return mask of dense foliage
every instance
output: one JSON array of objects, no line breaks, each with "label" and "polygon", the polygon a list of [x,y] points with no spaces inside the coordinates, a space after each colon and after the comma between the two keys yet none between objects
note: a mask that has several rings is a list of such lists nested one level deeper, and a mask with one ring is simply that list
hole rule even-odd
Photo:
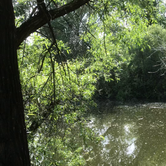
[{"label": "dense foliage", "polygon": [[131,100],[135,101],[140,100],[149,100],[158,101],[165,100],[165,57],[165,51],[164,47],[165,43],[165,30],[163,27],[156,24],[156,25],[149,26],[145,32],[142,32],[142,36],[140,39],[143,41],[139,45],[131,43],[130,48],[125,56],[131,55],[129,60],[123,62],[121,66],[121,70],[116,73],[119,77],[119,80],[108,82],[101,80],[98,83],[99,88],[105,87],[103,92],[105,97],[109,98],[126,101],[127,100]]},{"label": "dense foliage", "polygon": [[[165,34],[164,10],[162,2],[150,0],[142,1],[129,0],[123,1],[115,0],[111,1],[107,0],[95,2],[95,1],[65,16],[56,19],[49,25],[44,26],[24,41],[18,51],[18,55],[23,94],[30,153],[32,165],[67,165],[72,166],[86,165],[85,155],[92,153],[93,149],[87,145],[90,140],[96,143],[102,139],[102,136],[98,136],[87,127],[85,117],[90,107],[95,105],[93,99],[102,99],[107,98],[119,100],[140,99],[145,99],[160,100],[165,99],[165,50],[166,32]],[[31,17],[32,10],[36,1],[30,0],[26,1],[20,0],[15,3],[16,26],[20,26],[20,22],[25,21],[27,17]],[[52,1],[52,4],[47,0],[46,3],[48,6],[55,5],[59,6],[69,1]]]}]

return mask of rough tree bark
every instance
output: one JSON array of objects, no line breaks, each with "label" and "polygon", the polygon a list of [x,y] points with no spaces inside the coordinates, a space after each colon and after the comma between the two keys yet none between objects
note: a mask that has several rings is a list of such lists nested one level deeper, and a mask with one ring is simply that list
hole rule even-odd
[{"label": "rough tree bark", "polygon": [[[48,22],[45,18],[43,14],[39,13],[26,21],[16,30],[14,22],[14,15],[12,3],[12,0],[1,0],[0,3],[0,166],[30,166],[30,164],[28,148],[26,132],[24,116],[23,100],[22,97],[20,81],[19,74],[17,58],[17,54],[16,50],[23,40],[36,30]],[[48,11],[49,17],[50,15],[49,21],[56,18],[66,14],[77,9],[83,5],[84,5],[91,0],[74,0],[74,1],[57,9]]]},{"label": "rough tree bark", "polygon": [[16,34],[14,20],[14,14],[12,4],[12,0],[1,0],[0,3],[0,166],[28,166],[30,165],[28,148],[26,134],[24,115],[23,103],[19,75],[16,50],[15,43],[15,38]]}]

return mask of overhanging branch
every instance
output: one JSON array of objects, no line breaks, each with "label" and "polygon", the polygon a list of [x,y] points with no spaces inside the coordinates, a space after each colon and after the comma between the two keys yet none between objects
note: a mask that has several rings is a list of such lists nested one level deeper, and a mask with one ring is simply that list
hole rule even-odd
[{"label": "overhanging branch", "polygon": [[32,33],[34,32],[45,24],[49,22],[47,21],[50,21],[62,16],[71,12],[79,8],[89,2],[91,1],[89,0],[73,0],[73,1],[65,5],[60,7],[60,8],[53,9],[48,11],[48,16],[50,17],[46,19],[45,15],[43,13],[39,12],[34,16],[30,18],[26,21],[19,27],[16,30],[16,47],[18,48],[19,46],[23,41],[25,39]]}]

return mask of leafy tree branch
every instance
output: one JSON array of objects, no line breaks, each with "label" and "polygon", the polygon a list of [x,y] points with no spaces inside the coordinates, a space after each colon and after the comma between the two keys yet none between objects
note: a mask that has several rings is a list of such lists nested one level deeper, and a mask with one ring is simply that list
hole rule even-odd
[{"label": "leafy tree branch", "polygon": [[46,19],[45,13],[41,12],[43,10],[39,10],[39,12],[35,13],[37,14],[31,17],[23,23],[22,24],[20,27],[16,28],[16,35],[17,39],[16,44],[17,49],[18,47],[23,41],[25,39],[32,33],[34,32],[45,24],[49,22],[47,21],[50,21],[62,16],[71,12],[79,8],[89,2],[91,1],[89,0],[73,0],[73,1],[69,3],[58,8],[52,9],[47,11],[47,17]]}]

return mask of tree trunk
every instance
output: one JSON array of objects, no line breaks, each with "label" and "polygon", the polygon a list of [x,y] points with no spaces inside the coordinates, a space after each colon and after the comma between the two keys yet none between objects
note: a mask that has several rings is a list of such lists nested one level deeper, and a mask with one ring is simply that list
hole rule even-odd
[{"label": "tree trunk", "polygon": [[16,49],[15,44],[16,39],[15,38],[16,34],[14,22],[14,15],[12,3],[12,0],[1,0],[0,3],[0,166],[30,166],[28,147],[26,135],[26,131],[24,117],[24,113],[23,104],[19,74],[18,66]]}]

